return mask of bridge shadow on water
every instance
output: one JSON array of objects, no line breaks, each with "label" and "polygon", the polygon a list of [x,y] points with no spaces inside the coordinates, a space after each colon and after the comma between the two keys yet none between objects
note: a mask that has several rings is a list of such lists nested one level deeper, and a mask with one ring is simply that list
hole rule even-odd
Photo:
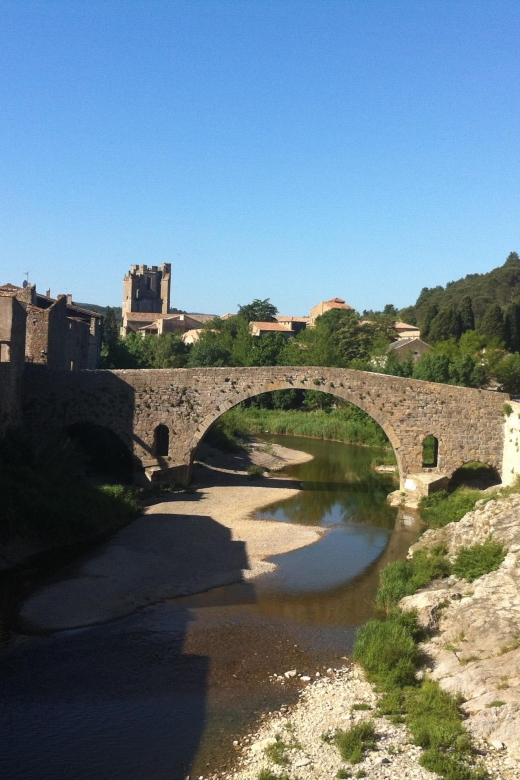
[{"label": "bridge shadow on water", "polygon": [[[46,637],[27,637],[12,644],[3,654],[0,666],[0,731],[3,739],[0,754],[0,776],[14,780],[177,780],[190,774],[206,724],[206,710],[211,668],[209,657],[184,652],[185,641],[195,613],[180,602],[148,608],[110,623],[60,632]],[[249,568],[244,543],[232,541],[230,531],[208,517],[190,518],[194,532],[183,549],[179,565],[168,566],[168,533],[160,539],[165,552],[156,556],[156,571],[148,574],[149,594],[191,567],[193,576],[203,577],[212,565],[216,572],[230,566],[233,571]],[[84,576],[89,566],[88,556],[80,565],[79,579],[70,578],[50,584],[74,592],[79,607],[82,599],[102,594],[104,577]],[[156,527],[166,529],[173,519],[181,534],[185,524],[183,516],[152,515]],[[239,601],[253,603],[257,600],[253,586],[242,583]],[[143,552],[138,539],[124,547],[125,553]],[[197,535],[211,537],[204,556]],[[95,591],[81,587],[90,578]]]}]

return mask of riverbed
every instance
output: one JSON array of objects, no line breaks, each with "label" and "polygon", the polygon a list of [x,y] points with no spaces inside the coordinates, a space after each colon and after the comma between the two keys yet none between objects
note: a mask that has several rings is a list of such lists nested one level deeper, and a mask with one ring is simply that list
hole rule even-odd
[{"label": "riverbed", "polygon": [[273,685],[272,675],[294,669],[304,675],[345,663],[357,626],[370,617],[380,567],[404,555],[418,533],[413,513],[399,514],[384,502],[393,485],[389,476],[375,474],[371,466],[373,451],[335,442],[279,437],[285,445],[307,452],[314,460],[288,467],[280,476],[297,481],[288,500],[272,502],[250,519],[267,532],[276,526],[297,523],[315,533],[319,541],[273,557],[271,569],[250,580],[216,588],[201,594],[168,600],[106,624],[59,632],[47,637],[18,637],[3,654],[1,669],[3,749],[0,753],[0,770],[5,777],[23,780],[104,780],[108,777],[124,780],[163,780],[208,774],[233,761],[233,740],[244,733],[260,714],[297,700],[298,676]]}]

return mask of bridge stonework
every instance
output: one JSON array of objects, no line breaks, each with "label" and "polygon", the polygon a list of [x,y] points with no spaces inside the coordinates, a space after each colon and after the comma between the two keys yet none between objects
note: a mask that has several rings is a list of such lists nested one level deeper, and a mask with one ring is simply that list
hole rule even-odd
[{"label": "bridge stonework", "polygon": [[[402,488],[410,475],[426,474],[450,476],[462,464],[476,460],[489,464],[501,474],[504,444],[503,403],[509,399],[504,394],[345,369],[316,367],[258,367],[56,372],[29,365],[24,383],[24,421],[41,436],[53,436],[74,423],[87,422],[106,427],[116,433],[132,452],[137,473],[146,474],[152,479],[172,477],[184,482],[188,481],[195,450],[210,426],[220,415],[240,402],[261,393],[284,389],[321,390],[353,403],[369,414],[385,431],[396,453]],[[439,443],[437,468],[422,468],[422,442],[427,435],[435,436]],[[161,423],[169,430],[169,454],[162,456],[154,455],[154,431]]]}]

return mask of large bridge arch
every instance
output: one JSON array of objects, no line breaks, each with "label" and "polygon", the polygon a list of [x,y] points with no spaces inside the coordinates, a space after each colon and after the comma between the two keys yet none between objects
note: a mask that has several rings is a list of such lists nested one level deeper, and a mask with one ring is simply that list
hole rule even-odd
[{"label": "large bridge arch", "polygon": [[[24,380],[24,422],[29,431],[41,436],[50,435],[72,423],[86,420],[109,427],[131,448],[138,478],[188,480],[194,450],[210,425],[223,413],[242,401],[262,393],[285,389],[320,390],[357,405],[382,427],[395,450],[400,471],[401,487],[409,490],[416,477],[415,483],[427,483],[429,479],[447,478],[466,461],[482,461],[501,473],[504,448],[504,423],[503,404],[509,397],[500,393],[433,383],[381,374],[327,367],[255,367],[53,372],[44,367],[27,365]],[[438,439],[438,458],[435,467],[423,467],[422,444],[427,435]],[[168,429],[168,455],[157,455],[154,432],[161,424]]]},{"label": "large bridge arch", "polygon": [[212,425],[226,412],[243,402],[262,394],[283,390],[289,390],[293,389],[304,390],[312,389],[319,392],[323,392],[354,404],[368,414],[382,429],[390,442],[396,456],[399,471],[401,475],[402,469],[400,458],[400,441],[392,425],[386,420],[380,420],[366,409],[360,400],[356,401],[352,400],[343,388],[336,388],[333,383],[323,387],[313,385],[312,388],[293,382],[277,382],[276,388],[270,382],[261,387],[251,388],[245,392],[221,403],[218,410],[212,410],[201,422],[190,443],[190,466],[193,461],[194,456],[199,445]]}]

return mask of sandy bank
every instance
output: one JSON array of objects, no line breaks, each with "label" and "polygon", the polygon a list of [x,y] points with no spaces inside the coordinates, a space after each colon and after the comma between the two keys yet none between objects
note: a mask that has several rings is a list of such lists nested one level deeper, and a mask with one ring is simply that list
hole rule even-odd
[{"label": "sandy bank", "polygon": [[311,459],[308,454],[275,445],[268,453],[261,445],[248,454],[241,453],[222,456],[209,449],[203,452],[208,465],[196,467],[194,478],[197,489],[193,494],[176,493],[147,507],[145,514],[119,532],[96,551],[61,573],[60,580],[42,588],[25,601],[20,612],[21,623],[26,629],[49,631],[68,629],[107,621],[127,615],[139,608],[171,598],[195,593],[256,576],[274,567],[265,558],[305,546],[318,540],[321,532],[312,528],[273,521],[257,521],[250,518],[252,512],[273,502],[292,497],[298,492],[297,483],[273,475],[257,481],[249,480],[245,470],[251,462],[274,468]]}]

